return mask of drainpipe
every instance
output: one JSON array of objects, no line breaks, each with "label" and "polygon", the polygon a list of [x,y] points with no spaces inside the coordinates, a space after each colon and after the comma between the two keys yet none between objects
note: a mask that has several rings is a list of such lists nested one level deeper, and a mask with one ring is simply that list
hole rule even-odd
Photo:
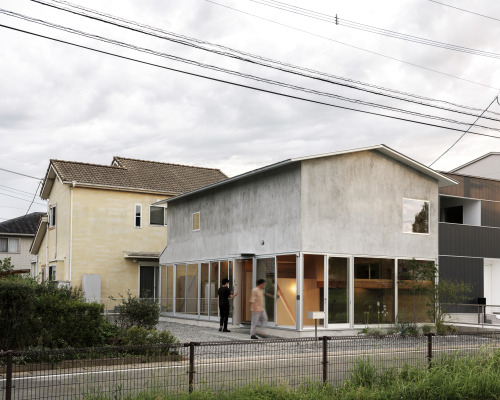
[{"label": "drainpipe", "polygon": [[73,224],[72,222],[73,218],[73,189],[74,189],[76,185],[76,181],[72,181],[72,184],[70,188],[70,229],[69,258],[69,277],[70,287],[72,287],[72,236],[73,230],[72,232]]}]

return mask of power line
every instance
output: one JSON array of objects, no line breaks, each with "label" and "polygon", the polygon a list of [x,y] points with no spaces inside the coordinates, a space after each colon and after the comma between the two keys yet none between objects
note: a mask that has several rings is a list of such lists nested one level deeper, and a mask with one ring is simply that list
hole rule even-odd
[{"label": "power line", "polygon": [[7,190],[15,193],[16,192],[22,193],[30,196],[34,193],[31,192],[28,192],[18,189],[4,185],[2,185],[0,184],[0,190],[2,190],[1,188],[5,188],[3,190]]},{"label": "power line", "polygon": [[[148,62],[89,47],[31,32],[23,30],[2,24],[0,24],[1,27],[45,39],[92,51],[122,59],[167,70],[181,73],[187,75],[202,78],[213,81],[270,94],[292,99],[304,101],[309,103],[323,105],[336,108],[358,112],[369,115],[374,115],[396,120],[415,123],[421,125],[433,127],[460,132],[467,132],[463,130],[446,126],[428,123],[420,121],[377,113],[370,111],[362,110],[319,101],[291,95],[277,92],[269,90],[241,84],[203,75],[185,71]],[[483,133],[469,131],[469,133],[480,136],[499,139],[500,137]]]},{"label": "power line", "polygon": [[327,22],[367,32],[421,44],[469,54],[493,58],[500,58],[500,54],[478,50],[423,38],[393,31],[359,23],[345,19],[342,19],[337,16],[333,16],[286,4],[278,1],[270,0],[248,0],[273,8],[304,16],[310,18]]},{"label": "power line", "polygon": [[[0,193],[0,195],[1,195],[13,198],[24,201],[29,202],[32,200],[28,200],[18,197],[4,193]],[[43,206],[46,204],[35,202],[35,204],[39,205],[43,205]]]},{"label": "power line", "polygon": [[[303,71],[339,80],[352,82],[405,96],[422,99],[427,101],[438,102],[469,110],[480,112],[483,110],[475,108],[435,99],[428,98],[377,86],[313,70],[244,52],[238,50],[166,31],[132,21],[124,19],[60,0],[52,0],[53,2],[66,5],[82,11],[77,11],[39,0],[30,0],[36,3],[72,13],[81,16],[137,32],[148,35],[224,56],[255,64],[327,83],[337,85],[378,95],[408,102],[424,106],[467,115],[477,117],[476,114],[468,113],[461,111],[413,100],[406,98],[387,94],[349,84],[342,83],[326,79],[296,71],[296,70]],[[199,43],[220,48],[221,50],[210,49],[199,45]],[[143,30],[135,27],[146,28],[154,33]],[[96,15],[113,20],[111,21],[94,16]],[[285,66],[292,69],[283,68],[275,65]],[[252,59],[235,55],[241,54]],[[500,122],[499,120],[494,119],[487,117],[483,118],[490,119]],[[133,27],[122,24],[124,23],[133,25]],[[85,13],[90,13],[94,15],[89,15]],[[491,114],[500,115],[496,113]]]},{"label": "power line", "polygon": [[[430,167],[435,163],[450,150],[462,139],[465,135],[475,124],[481,117],[480,115],[470,126],[451,146],[435,160],[428,166]],[[483,113],[487,111],[490,106],[495,102],[495,99],[500,105],[500,102],[498,102],[498,94],[486,108]]]},{"label": "power line", "polygon": [[38,185],[32,200],[27,210],[26,215],[28,214],[35,200],[36,196],[36,194],[42,183],[41,180]]},{"label": "power line", "polygon": [[500,19],[499,19],[489,16],[481,14],[467,10],[457,7],[453,6],[433,0],[429,0],[429,1],[445,6],[456,9],[461,11],[479,16],[490,19],[498,21],[500,21]]},{"label": "power line", "polygon": [[432,72],[449,77],[467,82],[472,84],[481,86],[496,90],[500,90],[500,88],[495,87],[450,74],[432,69],[427,67],[406,61],[380,53],[356,46],[324,36],[285,24],[263,17],[222,4],[216,2],[212,0],[204,0],[215,5],[222,7],[266,21],[275,24],[307,34],[313,36],[359,50],[405,64]]},{"label": "power line", "polygon": [[0,168],[0,170],[10,173],[26,177],[30,178],[40,181],[43,180],[32,176],[21,173],[20,173],[13,171],[2,168]]},{"label": "power line", "polygon": [[[307,88],[295,85],[235,71],[213,65],[201,63],[196,61],[149,49],[137,46],[105,37],[74,29],[42,20],[33,18],[25,15],[2,9],[0,9],[0,13],[47,26],[67,32],[107,43],[161,57],[207,69],[249,79],[260,82],[307,93],[331,98],[342,101],[358,104],[365,106],[379,108],[390,111],[414,116],[436,120],[453,124],[469,126],[469,123],[429,114],[425,114],[400,108],[380,104],[338,95],[333,93],[325,92]],[[475,125],[477,126],[486,129],[500,132],[500,128],[496,128],[483,125]],[[500,120],[489,118],[499,123]],[[465,114],[464,112],[454,111],[461,114]]]}]

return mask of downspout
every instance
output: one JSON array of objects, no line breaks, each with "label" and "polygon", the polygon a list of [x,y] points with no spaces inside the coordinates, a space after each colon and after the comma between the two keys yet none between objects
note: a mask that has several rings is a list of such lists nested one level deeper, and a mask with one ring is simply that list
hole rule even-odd
[{"label": "downspout", "polygon": [[73,189],[74,189],[76,185],[76,181],[72,181],[72,184],[70,188],[70,236],[69,241],[70,239],[69,247],[70,245],[69,252],[69,276],[70,288],[72,285],[72,236],[73,230],[72,232],[73,224],[72,222],[73,218]]}]

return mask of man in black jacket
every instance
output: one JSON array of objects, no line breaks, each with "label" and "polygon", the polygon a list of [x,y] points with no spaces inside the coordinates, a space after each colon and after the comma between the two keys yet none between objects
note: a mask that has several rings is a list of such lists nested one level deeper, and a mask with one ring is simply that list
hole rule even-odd
[{"label": "man in black jacket", "polygon": [[233,299],[238,294],[236,293],[232,294],[229,288],[229,279],[223,277],[222,282],[222,286],[218,290],[219,305],[220,315],[220,326],[219,331],[230,332],[227,328],[228,321],[229,315],[229,299]]}]

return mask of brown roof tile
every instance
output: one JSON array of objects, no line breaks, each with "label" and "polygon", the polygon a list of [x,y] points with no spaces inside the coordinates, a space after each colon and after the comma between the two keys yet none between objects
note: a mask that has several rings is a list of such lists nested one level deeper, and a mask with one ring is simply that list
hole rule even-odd
[{"label": "brown roof tile", "polygon": [[97,185],[102,186],[126,188],[156,192],[179,194],[227,179],[227,176],[218,169],[206,168],[134,159],[119,157],[114,157],[112,165],[103,165],[57,160],[51,160],[51,164],[63,182],[70,182],[75,181],[80,184]]}]

